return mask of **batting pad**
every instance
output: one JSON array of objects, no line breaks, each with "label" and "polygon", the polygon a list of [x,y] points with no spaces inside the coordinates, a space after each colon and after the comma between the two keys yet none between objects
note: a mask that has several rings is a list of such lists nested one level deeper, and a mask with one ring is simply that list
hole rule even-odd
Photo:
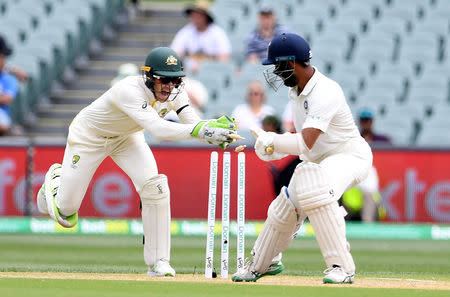
[{"label": "batting pad", "polygon": [[326,173],[320,165],[312,162],[303,162],[297,166],[292,177],[288,187],[291,198],[297,208],[305,211],[319,207],[330,203],[336,201],[332,190],[327,178]]},{"label": "batting pad", "polygon": [[156,264],[157,261],[162,259],[170,262],[170,225],[171,221],[170,214],[170,191],[168,185],[167,178],[164,174],[160,174],[148,180],[140,192],[140,196],[142,203],[142,218],[144,237],[144,257],[146,264],[150,267]]},{"label": "batting pad", "polygon": [[314,230],[316,238],[327,266],[329,269],[334,265],[340,265],[347,274],[354,274],[355,270],[355,265],[352,257],[350,253],[350,246],[346,239],[345,220],[337,201],[331,203],[314,209],[307,210],[306,213]]},{"label": "batting pad", "polygon": [[253,264],[254,270],[260,273],[266,272],[272,261],[279,253],[287,249],[292,239],[292,235],[295,230],[297,222],[297,214],[293,206],[285,192],[287,188],[283,187],[277,198],[273,200],[268,210],[268,216],[256,241],[252,252],[254,257]]}]

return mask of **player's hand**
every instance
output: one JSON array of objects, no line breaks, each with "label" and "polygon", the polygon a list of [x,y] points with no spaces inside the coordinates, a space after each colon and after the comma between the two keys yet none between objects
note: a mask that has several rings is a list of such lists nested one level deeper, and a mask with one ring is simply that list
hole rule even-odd
[{"label": "player's hand", "polygon": [[256,137],[255,150],[256,153],[259,158],[264,161],[269,161],[278,160],[283,158],[288,155],[276,152],[274,148],[274,137],[276,134],[272,132],[266,132],[259,128],[251,128],[251,132],[254,137]]},{"label": "player's hand", "polygon": [[191,133],[191,136],[196,137],[209,143],[220,146],[222,148],[226,148],[231,143],[237,139],[243,139],[236,132],[236,125],[234,119],[226,116],[223,116],[216,120],[201,121],[196,125]]}]

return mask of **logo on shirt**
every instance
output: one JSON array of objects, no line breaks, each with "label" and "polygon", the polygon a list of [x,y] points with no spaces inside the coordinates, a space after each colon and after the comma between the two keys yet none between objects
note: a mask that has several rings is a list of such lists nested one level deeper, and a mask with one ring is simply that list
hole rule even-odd
[{"label": "logo on shirt", "polygon": [[176,58],[172,55],[168,57],[166,61],[166,64],[169,65],[177,65],[177,61],[178,62]]},{"label": "logo on shirt", "polygon": [[159,116],[162,117],[163,117],[168,113],[168,109],[165,108],[163,109],[159,112]]},{"label": "logo on shirt", "polygon": [[77,166],[76,164],[79,162],[80,158],[80,156],[78,155],[73,155],[72,160],[72,165],[71,167],[75,169]]}]

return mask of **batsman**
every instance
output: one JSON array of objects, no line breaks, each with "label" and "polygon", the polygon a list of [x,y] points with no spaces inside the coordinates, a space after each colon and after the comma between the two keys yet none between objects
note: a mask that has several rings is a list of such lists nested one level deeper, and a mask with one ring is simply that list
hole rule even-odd
[{"label": "batsman", "polygon": [[253,258],[248,262],[245,270],[234,273],[232,281],[254,281],[267,274],[275,256],[287,249],[295,233],[307,216],[313,228],[326,265],[324,283],[353,283],[355,273],[355,266],[346,237],[345,224],[345,210],[339,206],[337,201],[345,191],[362,181],[367,175],[372,164],[372,152],[366,141],[360,136],[342,90],[338,84],[324,75],[315,67],[310,64],[311,52],[309,45],[300,35],[285,33],[274,38],[268,46],[268,56],[263,65],[271,65],[264,72],[267,82],[276,90],[283,84],[289,88],[288,96],[291,104],[296,133],[277,134],[254,128],[253,132],[256,136],[255,151],[259,158],[265,161],[277,160],[290,155],[296,155],[304,161],[297,166],[287,187],[283,187],[278,195],[269,206],[267,218],[252,251]]},{"label": "batsman", "polygon": [[[130,76],[118,82],[92,103],[77,114],[70,126],[62,164],[52,164],[45,176],[45,181],[37,195],[37,204],[40,212],[49,215],[63,227],[72,228],[78,223],[78,212],[92,176],[104,159],[109,156],[131,179],[140,197],[142,208],[142,218],[144,237],[144,259],[149,268],[148,276],[175,276],[175,271],[170,264],[170,193],[167,177],[159,172],[154,156],[144,137],[143,130],[147,130],[152,136],[166,140],[184,140],[194,138],[224,148],[240,136],[236,134],[236,126],[233,119],[224,116],[218,119],[208,120],[201,120],[190,105],[188,95],[184,89],[183,77],[185,76],[179,56],[170,48],[160,47],[152,50],[148,55],[142,68],[142,76]],[[162,118],[172,109],[177,113],[181,123],[167,121]]]}]

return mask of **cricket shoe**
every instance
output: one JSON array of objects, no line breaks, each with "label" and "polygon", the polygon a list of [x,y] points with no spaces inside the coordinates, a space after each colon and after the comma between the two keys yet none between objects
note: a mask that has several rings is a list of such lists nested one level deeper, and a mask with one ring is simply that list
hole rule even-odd
[{"label": "cricket shoe", "polygon": [[327,275],[323,278],[323,283],[325,284],[329,283],[330,284],[340,284],[347,283],[352,284],[354,281],[354,274],[349,274],[344,271],[341,267],[337,265],[333,265],[333,267],[327,269],[323,272]]},{"label": "cricket shoe", "polygon": [[[37,202],[37,206],[40,213],[44,214],[48,214],[48,211],[46,198],[45,193],[45,180],[38,192],[36,200]],[[55,188],[59,187],[59,184],[61,172],[62,169],[61,166],[55,166],[55,168],[53,168],[53,175],[52,173],[53,184],[52,184]],[[56,188],[55,191],[57,190]]]},{"label": "cricket shoe", "polygon": [[158,260],[156,264],[155,265],[151,267],[147,273],[148,276],[167,276],[174,277],[176,274],[175,270],[172,268],[167,260]]},{"label": "cricket shoe", "polygon": [[272,262],[272,263],[269,267],[266,272],[262,274],[262,276],[269,275],[276,275],[282,272],[284,269],[285,268],[282,262],[280,261],[276,261],[278,262]]},{"label": "cricket shoe", "polygon": [[238,271],[232,275],[232,281],[235,282],[244,282],[242,281],[249,282],[255,282],[265,274],[258,273],[256,270],[253,269],[254,266],[252,261],[247,260],[243,270]]},{"label": "cricket shoe", "polygon": [[[49,169],[45,176],[45,180],[44,184],[38,194],[38,200],[43,198],[46,202],[47,212],[53,220],[57,221],[61,226],[68,228],[74,227],[77,223],[78,219],[78,215],[77,212],[69,216],[65,216],[59,213],[59,210],[55,202],[55,198],[60,184],[61,172],[61,164],[54,163]],[[38,209],[40,204],[43,209],[43,204],[41,199],[41,202],[38,201]],[[43,189],[44,195],[40,195],[41,190]]]},{"label": "cricket shoe", "polygon": [[48,214],[46,198],[45,197],[45,183],[43,183],[39,191],[38,192],[36,200],[37,202],[37,206],[40,213],[44,214]]}]

